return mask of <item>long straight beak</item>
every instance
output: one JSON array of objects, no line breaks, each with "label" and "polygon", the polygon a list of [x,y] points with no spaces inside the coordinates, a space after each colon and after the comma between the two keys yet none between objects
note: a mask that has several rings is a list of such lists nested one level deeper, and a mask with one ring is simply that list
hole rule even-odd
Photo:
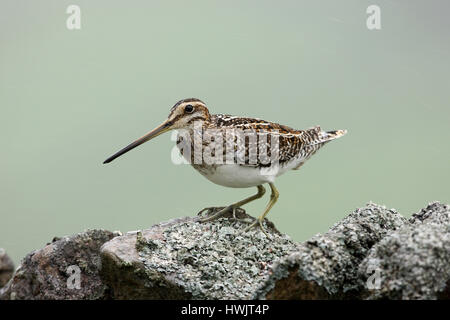
[{"label": "long straight beak", "polygon": [[105,164],[109,163],[115,159],[142,144],[171,129],[172,122],[171,124],[171,122],[167,120],[159,126],[154,129],[135,141],[130,144],[113,155],[104,161],[103,164]]}]

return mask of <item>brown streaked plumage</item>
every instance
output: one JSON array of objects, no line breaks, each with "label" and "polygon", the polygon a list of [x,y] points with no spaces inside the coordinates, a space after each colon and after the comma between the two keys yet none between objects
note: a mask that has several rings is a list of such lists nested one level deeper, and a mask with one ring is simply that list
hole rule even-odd
[{"label": "brown streaked plumage", "polygon": [[178,101],[171,109],[167,120],[151,131],[107,159],[104,163],[108,163],[143,143],[167,131],[174,129],[179,129],[177,145],[183,155],[193,167],[209,180],[219,185],[236,188],[257,187],[259,191],[255,195],[230,205],[224,208],[206,208],[198,213],[206,211],[213,214],[201,220],[203,222],[210,221],[218,218],[228,211],[233,211],[241,206],[261,197],[265,191],[263,184],[268,183],[271,189],[271,200],[262,215],[247,227],[244,232],[258,225],[264,233],[263,220],[278,198],[278,192],[274,185],[275,178],[290,170],[297,170],[315,153],[326,143],[344,135],[347,130],[324,131],[318,126],[305,130],[297,130],[287,126],[255,118],[239,117],[221,114],[210,114],[208,108],[200,99],[190,98]]}]

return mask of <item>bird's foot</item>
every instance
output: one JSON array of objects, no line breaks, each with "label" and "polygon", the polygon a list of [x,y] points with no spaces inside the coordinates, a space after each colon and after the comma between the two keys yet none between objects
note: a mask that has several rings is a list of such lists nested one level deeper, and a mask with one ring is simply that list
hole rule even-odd
[{"label": "bird's foot", "polygon": [[259,218],[255,219],[255,221],[250,225],[243,230],[242,233],[243,234],[247,232],[251,229],[255,227],[259,227],[264,234],[269,238],[271,238],[265,230],[263,224],[263,220],[260,216]]},{"label": "bird's foot", "polygon": [[[245,215],[245,210],[241,208],[232,205],[225,207],[211,207],[205,208],[196,215],[201,215],[205,214],[207,217],[200,219],[200,222],[206,222],[215,220],[221,217],[227,213],[232,212],[232,217],[229,217],[233,220],[243,222],[248,224],[254,222],[255,218]],[[243,216],[246,218],[240,218],[237,216]],[[248,217],[252,219],[251,221],[248,221]]]},{"label": "bird's foot", "polygon": [[[208,216],[199,220],[201,223],[215,220],[219,218],[229,211],[233,210],[233,206],[229,205],[231,206],[223,207],[211,207],[205,208],[198,213],[197,215],[202,215],[205,211]],[[211,213],[215,213],[213,215],[209,216]]]},{"label": "bird's foot", "polygon": [[[245,210],[239,207],[238,207],[233,210],[233,214],[232,218],[233,220],[248,224],[250,224],[257,219],[253,217],[245,214],[246,213]],[[243,216],[245,217],[243,218],[238,218],[236,214]],[[248,220],[251,219],[250,221]]]},{"label": "bird's foot", "polygon": [[200,216],[204,214],[205,212],[205,215],[210,215],[212,213],[217,212],[225,208],[226,207],[206,207],[197,213],[197,216]]}]

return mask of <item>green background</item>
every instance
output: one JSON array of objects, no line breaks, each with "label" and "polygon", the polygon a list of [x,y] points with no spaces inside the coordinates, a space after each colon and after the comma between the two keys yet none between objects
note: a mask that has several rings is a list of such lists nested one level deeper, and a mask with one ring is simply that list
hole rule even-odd
[{"label": "green background", "polygon": [[[289,172],[277,180],[280,198],[268,217],[283,231],[299,242],[324,231],[356,208],[370,201],[398,209],[406,217],[435,200],[449,203],[449,171],[450,25],[448,1],[177,1],[43,0],[39,1],[1,0],[0,10],[0,243],[17,263],[25,254],[44,245],[54,237],[71,234],[92,228],[127,231],[145,228],[164,220],[194,214],[205,206],[225,205],[254,193],[256,189],[230,189],[212,184],[187,165],[173,165],[170,155],[174,145],[170,134],[161,136],[108,165],[102,165],[103,160],[164,120],[173,104],[181,98],[196,97],[206,102],[211,112],[257,117],[302,129],[317,125],[327,130],[348,129],[348,135],[323,147],[301,170]],[[366,26],[366,9],[371,3],[381,6],[381,31],[369,31]],[[81,7],[81,30],[66,29],[66,7],[75,3]],[[248,212],[255,216],[260,214],[268,200],[267,194],[264,199],[248,206]]]}]

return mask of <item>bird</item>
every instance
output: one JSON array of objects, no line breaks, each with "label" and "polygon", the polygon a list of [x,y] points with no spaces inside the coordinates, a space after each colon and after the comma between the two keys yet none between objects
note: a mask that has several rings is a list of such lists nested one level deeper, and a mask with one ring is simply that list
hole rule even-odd
[{"label": "bird", "polygon": [[257,118],[233,116],[225,114],[211,114],[204,102],[196,98],[188,98],[179,101],[171,108],[167,119],[158,126],[108,158],[102,163],[107,164],[131,150],[160,135],[171,130],[177,130],[177,146],[185,160],[202,175],[215,184],[232,188],[257,188],[256,194],[224,207],[211,207],[205,208],[198,213],[202,218],[198,221],[202,223],[218,219],[228,212],[232,212],[234,219],[236,211],[245,205],[262,197],[266,191],[264,184],[268,184],[271,191],[270,199],[265,209],[258,218],[254,218],[242,232],[244,233],[255,227],[259,227],[264,234],[268,236],[263,224],[265,218],[279,197],[279,193],[274,183],[276,178],[290,170],[297,170],[314,154],[325,144],[346,134],[347,130],[324,131],[318,126],[303,130],[297,130],[287,126]]}]

